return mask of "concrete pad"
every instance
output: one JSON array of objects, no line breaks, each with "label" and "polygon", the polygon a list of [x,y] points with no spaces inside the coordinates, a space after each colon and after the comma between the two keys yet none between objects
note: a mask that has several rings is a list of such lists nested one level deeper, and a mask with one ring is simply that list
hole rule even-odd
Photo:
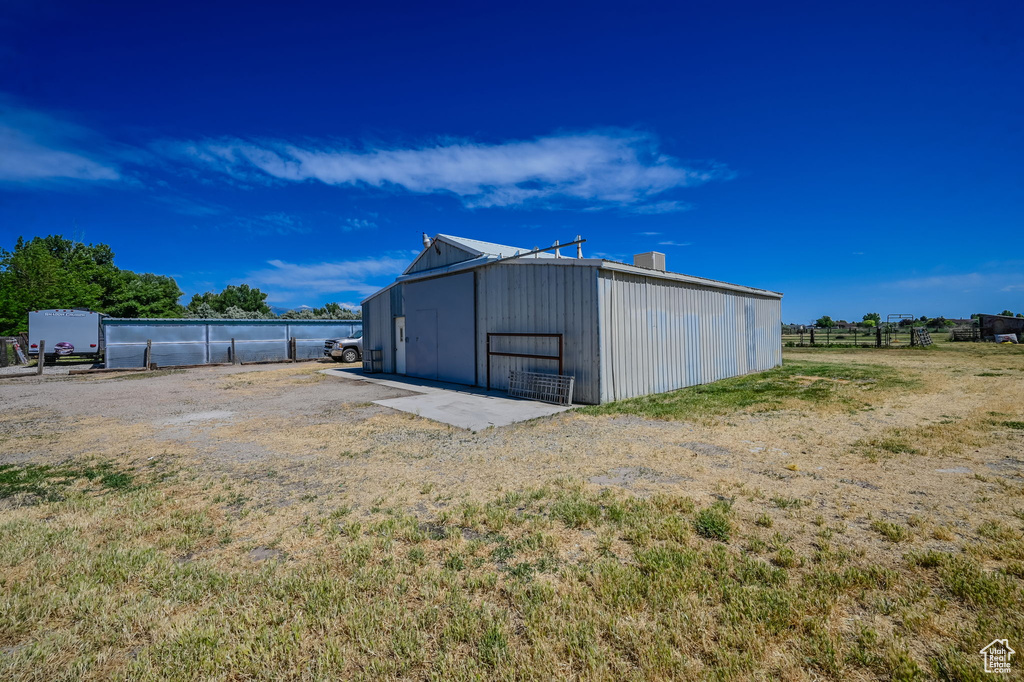
[{"label": "concrete pad", "polygon": [[350,380],[358,380],[416,393],[416,395],[372,401],[376,404],[473,431],[502,426],[559,413],[572,408],[510,397],[505,393],[446,383],[397,375],[367,375],[355,368],[322,370],[324,374]]}]

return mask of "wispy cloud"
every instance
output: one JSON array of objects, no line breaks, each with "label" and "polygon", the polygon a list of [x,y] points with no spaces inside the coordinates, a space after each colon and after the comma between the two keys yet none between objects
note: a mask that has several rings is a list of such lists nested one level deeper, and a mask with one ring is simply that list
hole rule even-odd
[{"label": "wispy cloud", "polygon": [[282,212],[274,212],[257,216],[236,216],[233,225],[244,229],[248,232],[259,235],[274,235],[307,234],[311,232],[311,228],[305,226],[298,217]]},{"label": "wispy cloud", "polygon": [[671,241],[661,241],[658,245],[667,246],[683,247],[693,245],[690,243],[686,243]]},{"label": "wispy cloud", "polygon": [[380,288],[380,284],[371,284],[368,280],[398,276],[408,264],[408,258],[383,257],[309,264],[298,264],[277,260],[267,261],[270,267],[248,273],[244,280],[262,289],[277,292],[282,299],[311,294],[327,294],[354,293],[361,296],[369,295]]},{"label": "wispy cloud", "polygon": [[661,201],[653,203],[631,206],[628,208],[629,212],[642,215],[654,215],[680,212],[692,210],[693,205],[682,201]]},{"label": "wispy cloud", "polygon": [[643,236],[655,236],[663,234],[660,232],[646,231],[648,232],[641,232],[637,233],[638,235]]},{"label": "wispy cloud", "polygon": [[[153,200],[177,214],[193,217],[207,217],[221,215],[229,212],[227,207],[211,202],[190,198],[168,192],[153,197]],[[165,189],[167,182],[156,183]]]},{"label": "wispy cloud", "polygon": [[36,184],[75,181],[115,181],[121,179],[121,174],[115,166],[92,156],[83,149],[98,140],[94,132],[45,113],[22,107],[7,97],[0,95],[0,179],[0,183]]},{"label": "wispy cloud", "polygon": [[377,229],[377,224],[371,221],[365,219],[349,218],[344,221],[341,230],[347,232],[364,230]]},{"label": "wispy cloud", "polygon": [[434,144],[404,148],[357,148],[342,144],[224,139],[195,142],[166,142],[153,146],[160,154],[188,161],[228,177],[249,182],[293,182],[316,181],[330,185],[398,189],[420,194],[452,194],[469,207],[622,207],[640,213],[663,213],[689,209],[684,202],[655,199],[667,191],[734,177],[730,170],[718,163],[686,164],[660,151],[657,140],[648,134],[618,129],[585,133],[557,135],[492,144],[465,140],[443,140]]}]

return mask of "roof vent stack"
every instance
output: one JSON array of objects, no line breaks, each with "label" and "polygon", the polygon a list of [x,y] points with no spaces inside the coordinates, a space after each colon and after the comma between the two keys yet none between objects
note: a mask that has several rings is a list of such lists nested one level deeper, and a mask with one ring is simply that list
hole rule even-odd
[{"label": "roof vent stack", "polygon": [[666,271],[665,254],[659,252],[654,251],[634,255],[633,266],[649,269],[657,270],[662,272]]},{"label": "roof vent stack", "polygon": [[582,239],[580,234],[576,236],[577,247],[576,258],[581,259],[583,258],[582,249]]}]

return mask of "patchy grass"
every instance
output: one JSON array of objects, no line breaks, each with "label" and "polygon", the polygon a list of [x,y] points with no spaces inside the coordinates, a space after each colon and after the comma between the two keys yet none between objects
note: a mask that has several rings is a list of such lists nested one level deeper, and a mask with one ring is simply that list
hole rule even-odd
[{"label": "patchy grass", "polygon": [[905,541],[910,537],[910,533],[907,527],[890,522],[881,520],[876,520],[871,523],[871,528],[891,542],[897,543]]},{"label": "patchy grass", "polygon": [[817,362],[802,360],[786,362],[783,366],[767,371],[656,395],[639,397],[580,409],[587,414],[631,414],[654,419],[689,420],[730,413],[741,410],[768,411],[790,406],[825,407],[856,409],[870,405],[876,397],[884,397],[885,390],[918,386],[918,381],[909,373],[894,373],[890,368],[879,365]]},{"label": "patchy grass", "polygon": [[732,532],[732,523],[730,519],[731,511],[731,504],[720,501],[707,508],[701,510],[696,516],[694,523],[695,530],[701,537],[724,542],[728,541]]},{"label": "patchy grass", "polygon": [[134,479],[130,473],[118,470],[109,461],[100,463],[70,463],[56,466],[28,464],[24,465],[0,465],[0,500],[13,499],[28,503],[39,501],[52,501],[62,499],[65,490],[71,486],[84,481],[105,489],[117,490],[131,488]]},{"label": "patchy grass", "polygon": [[[1024,633],[1024,600],[1015,562],[1003,572],[988,570],[969,557],[935,552],[912,553],[898,571],[861,558],[841,545],[822,541],[812,558],[803,557],[778,533],[770,540],[771,559],[727,542],[735,523],[749,523],[725,500],[699,510],[684,496],[641,498],[605,491],[597,493],[566,480],[500,495],[485,503],[460,502],[430,525],[395,509],[348,524],[335,513],[309,517],[295,532],[318,549],[306,552],[254,546],[234,534],[226,516],[227,491],[213,487],[205,499],[184,480],[153,480],[140,487],[115,487],[99,498],[69,487],[63,500],[50,500],[0,524],[0,561],[5,608],[0,614],[0,671],[6,679],[158,679],[259,678],[263,679],[436,678],[747,679],[800,677],[914,679],[937,678],[957,669],[962,680],[980,675],[975,641],[997,632],[1017,641]],[[850,613],[858,613],[859,627],[847,628]]]}]

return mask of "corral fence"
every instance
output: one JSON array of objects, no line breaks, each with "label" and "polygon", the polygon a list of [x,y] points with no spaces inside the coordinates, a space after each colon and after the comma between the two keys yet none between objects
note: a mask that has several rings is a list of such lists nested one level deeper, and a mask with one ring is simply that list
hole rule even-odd
[{"label": "corral fence", "polygon": [[362,329],[362,320],[245,320],[223,319],[140,319],[104,318],[102,322],[105,340],[105,366],[112,369],[136,368],[156,365],[161,367],[239,362],[263,362],[316,359],[323,355],[325,340],[349,337]]},{"label": "corral fence", "polygon": [[918,331],[925,328],[883,324],[883,327],[869,328],[826,328],[790,326],[784,326],[782,330],[782,344],[787,347],[799,347],[822,346],[845,347],[878,348],[906,347],[919,345],[920,335]]}]

